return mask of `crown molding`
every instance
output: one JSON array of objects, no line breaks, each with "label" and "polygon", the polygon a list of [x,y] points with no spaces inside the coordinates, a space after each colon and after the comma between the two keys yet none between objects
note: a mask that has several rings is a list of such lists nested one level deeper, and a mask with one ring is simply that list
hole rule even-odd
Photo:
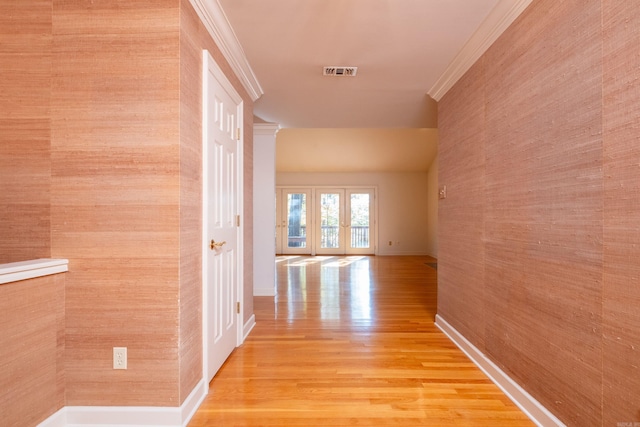
[{"label": "crown molding", "polygon": [[236,36],[218,0],[189,0],[214,41],[253,101],[255,101],[263,95],[263,91],[252,69]]},{"label": "crown molding", "polygon": [[253,127],[254,135],[258,135],[275,136],[280,129],[280,125],[275,123],[254,123]]},{"label": "crown molding", "polygon": [[439,101],[487,50],[498,38],[530,4],[533,0],[500,0],[480,26],[459,52],[447,68],[428,93],[434,100]]}]

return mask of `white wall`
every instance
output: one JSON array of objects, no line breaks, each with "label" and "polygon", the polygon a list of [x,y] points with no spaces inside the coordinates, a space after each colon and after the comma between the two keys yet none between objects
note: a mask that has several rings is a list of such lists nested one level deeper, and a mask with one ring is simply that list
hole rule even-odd
[{"label": "white wall", "polygon": [[438,208],[439,198],[438,194],[439,190],[438,179],[438,156],[433,161],[428,172],[428,178],[427,199],[428,203],[427,214],[427,254],[435,258],[438,258],[438,239],[437,235],[438,219]]},{"label": "white wall", "polygon": [[278,132],[276,151],[276,171],[281,172],[349,172],[353,173],[374,172],[408,172],[427,171],[437,153],[437,129],[426,129],[284,129]]},{"label": "white wall", "polygon": [[254,207],[253,222],[254,244],[253,250],[254,296],[275,296],[275,217],[276,213],[275,200],[275,143],[278,126],[273,124],[254,124],[254,156],[253,183]]},{"label": "white wall", "polygon": [[[378,247],[376,253],[380,255],[427,255],[429,250],[428,237],[428,205],[427,201],[428,187],[428,172],[393,172],[375,173],[371,172],[355,173],[315,173],[293,172],[278,172],[276,176],[276,185],[281,186],[366,186],[377,187],[377,193]],[[392,245],[387,244],[391,241]]]}]

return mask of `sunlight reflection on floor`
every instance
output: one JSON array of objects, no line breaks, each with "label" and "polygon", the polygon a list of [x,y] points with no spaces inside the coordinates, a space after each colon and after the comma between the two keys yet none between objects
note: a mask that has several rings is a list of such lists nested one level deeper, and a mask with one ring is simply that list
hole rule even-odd
[{"label": "sunlight reflection on floor", "polygon": [[[279,264],[279,274],[286,274],[286,283],[281,282],[280,292],[285,291],[288,304],[287,317],[290,321],[307,318],[314,315],[325,321],[348,319],[371,324],[372,318],[371,296],[372,288],[371,265],[369,256],[280,256],[275,260]],[[321,278],[311,283],[307,282],[307,275]]]},{"label": "sunlight reflection on floor", "polygon": [[354,262],[368,258],[364,256],[308,256],[286,255],[276,256],[276,263],[286,262],[290,266],[296,266],[314,264],[322,263],[328,266],[337,267],[342,267],[347,266]]}]

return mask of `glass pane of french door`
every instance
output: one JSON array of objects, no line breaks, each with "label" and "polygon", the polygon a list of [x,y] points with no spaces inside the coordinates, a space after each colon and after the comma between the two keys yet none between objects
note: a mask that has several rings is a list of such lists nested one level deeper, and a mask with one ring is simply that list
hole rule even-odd
[{"label": "glass pane of french door", "polygon": [[310,212],[311,198],[311,190],[306,188],[296,189],[285,189],[278,190],[277,196],[278,200],[277,226],[276,229],[276,249],[277,253],[288,254],[312,254],[312,238],[309,225],[311,220]]},{"label": "glass pane of french door", "polygon": [[350,248],[369,248],[369,242],[370,216],[369,214],[370,196],[366,193],[352,193],[350,196],[350,208],[351,212],[350,225],[351,230],[350,237]]},{"label": "glass pane of french door", "polygon": [[322,249],[334,249],[340,247],[340,197],[340,193],[322,193],[320,196],[320,210],[321,232],[321,236],[320,240]]},{"label": "glass pane of french door", "polygon": [[287,248],[307,248],[307,214],[307,198],[305,193],[287,193]]},{"label": "glass pane of french door", "polygon": [[350,231],[348,238],[347,253],[356,254],[370,254],[374,253],[374,240],[373,236],[374,232],[374,224],[373,220],[374,210],[374,189],[347,189],[347,214],[349,218],[348,227]]},{"label": "glass pane of french door", "polygon": [[345,238],[344,233],[344,190],[340,189],[318,189],[316,193],[316,201],[317,223],[315,229],[317,230],[316,251],[319,254],[327,254],[336,253],[343,254],[345,250],[344,247]]}]

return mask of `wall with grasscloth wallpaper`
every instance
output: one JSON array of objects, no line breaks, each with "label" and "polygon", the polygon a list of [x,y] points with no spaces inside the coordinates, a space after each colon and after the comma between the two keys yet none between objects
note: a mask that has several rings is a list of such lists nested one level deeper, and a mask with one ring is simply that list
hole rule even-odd
[{"label": "wall with grasscloth wallpaper", "polygon": [[[189,1],[149,0],[97,2],[44,0],[28,2],[4,2],[0,7],[0,112],[0,221],[0,263],[44,257],[69,258],[69,272],[61,276],[0,285],[0,326],[9,334],[0,334],[0,348],[12,353],[0,361],[2,393],[0,412],[3,425],[36,425],[64,406],[98,406],[179,407],[202,378],[201,187],[201,103],[202,49],[207,48],[245,101],[244,161],[245,321],[252,315],[252,126],[252,101],[199,20]],[[115,345],[128,347],[128,370],[112,370],[112,349]],[[16,336],[34,345],[14,345]]]},{"label": "wall with grasscloth wallpaper", "polygon": [[580,0],[564,1],[536,0],[439,102],[439,185],[447,185],[447,198],[439,202],[439,314],[568,426],[612,426],[640,421],[640,200],[640,2]]},{"label": "wall with grasscloth wallpaper", "polygon": [[0,8],[0,77],[0,263],[5,263],[50,257],[50,141],[51,137],[50,116],[51,71],[52,55],[52,24],[51,1],[38,2],[3,2]]}]

